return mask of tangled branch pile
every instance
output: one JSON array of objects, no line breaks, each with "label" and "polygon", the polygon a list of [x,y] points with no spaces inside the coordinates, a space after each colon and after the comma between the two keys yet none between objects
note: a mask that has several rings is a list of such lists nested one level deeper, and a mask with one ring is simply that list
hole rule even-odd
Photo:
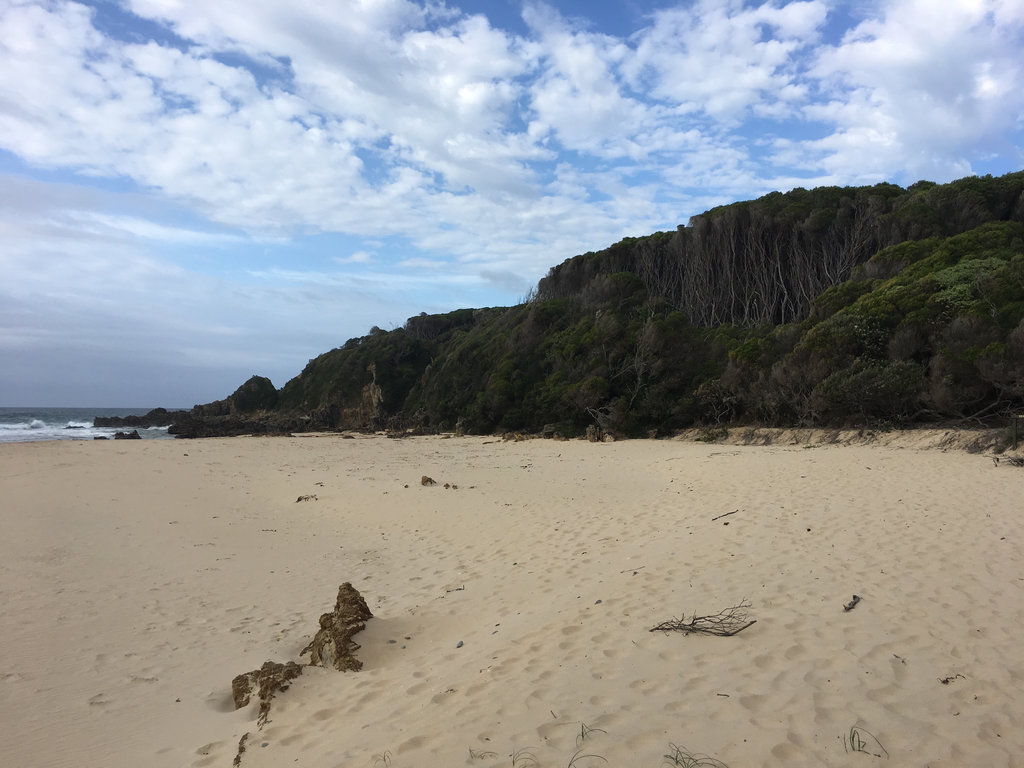
[{"label": "tangled branch pile", "polygon": [[680,631],[686,634],[699,633],[721,636],[732,636],[754,624],[756,620],[750,618],[746,611],[751,605],[746,599],[737,604],[713,615],[707,616],[698,616],[694,614],[688,622],[685,618],[685,613],[681,618],[669,620],[651,628],[650,632],[661,631]]}]

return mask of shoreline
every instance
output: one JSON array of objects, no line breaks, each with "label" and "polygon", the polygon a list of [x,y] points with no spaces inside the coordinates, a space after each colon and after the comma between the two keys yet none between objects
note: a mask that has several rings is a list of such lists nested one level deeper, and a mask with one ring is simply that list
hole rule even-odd
[{"label": "shoreline", "polygon": [[[966,428],[954,425],[917,425],[890,428],[861,426],[835,427],[778,427],[755,424],[702,425],[676,431],[672,435],[626,438],[600,432],[573,437],[531,432],[511,432],[464,436],[500,441],[546,439],[597,442],[615,442],[639,440],[677,441],[735,445],[868,445],[875,445],[946,450],[961,450],[970,453],[990,452],[997,455],[1024,456],[1024,414],[1018,418],[1017,448],[1012,447],[1012,434],[1010,425]],[[464,435],[450,431],[434,432],[377,430],[373,431],[338,430],[246,431],[189,435],[167,434],[168,426],[150,427],[152,415],[169,412],[162,408],[148,410],[123,408],[104,410],[139,411],[126,417],[96,417],[92,427],[70,423],[44,436],[39,432],[28,431],[23,439],[0,439],[0,444],[13,444],[70,440],[113,439],[115,432],[141,428],[142,439],[177,439],[186,440],[229,439],[235,437],[385,437],[402,440],[411,437],[448,439]],[[91,409],[66,409],[42,409],[43,411],[81,414]],[[7,411],[37,412],[41,409],[8,408]]]},{"label": "shoreline", "polygon": [[[16,443],[0,445],[0,492],[4,496],[3,591],[0,716],[18,736],[0,743],[0,763],[27,766],[228,766],[244,733],[251,734],[240,765],[367,766],[386,753],[393,766],[455,764],[506,765],[513,750],[530,750],[541,765],[565,764],[580,747],[617,765],[661,766],[671,743],[737,765],[845,764],[850,729],[874,736],[895,762],[1014,765],[1024,746],[1024,678],[1017,634],[1024,617],[1024,548],[1018,522],[1020,471],[919,434],[901,443],[821,445],[796,432],[760,446],[672,439],[608,443],[441,436],[399,439],[327,434],[169,441]],[[360,673],[309,669],[274,701],[268,725],[258,729],[254,706],[232,710],[230,679],[267,661],[297,660],[344,580],[353,582],[375,615],[357,637]],[[756,625],[730,638],[651,632],[650,627],[681,615],[709,615],[747,599]]]},{"label": "shoreline", "polygon": [[1021,422],[1022,429],[1016,450],[1010,446],[1009,427],[968,429],[951,427],[919,427],[880,429],[850,427],[846,428],[789,428],[750,426],[711,428],[696,428],[682,431],[670,439],[740,445],[796,445],[880,446],[929,450],[957,450],[972,454],[990,452],[1002,455],[1020,455],[1024,448],[1024,421]]}]

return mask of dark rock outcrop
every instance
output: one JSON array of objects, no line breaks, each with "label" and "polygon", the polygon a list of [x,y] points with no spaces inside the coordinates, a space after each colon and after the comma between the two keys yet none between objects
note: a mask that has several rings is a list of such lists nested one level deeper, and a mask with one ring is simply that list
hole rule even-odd
[{"label": "dark rock outcrop", "polygon": [[360,647],[351,639],[354,635],[365,628],[365,622],[373,616],[361,595],[349,582],[344,582],[339,588],[335,606],[333,612],[322,614],[319,620],[320,628],[313,640],[299,655],[311,654],[311,665],[335,668],[340,671],[359,671],[362,667],[362,662],[356,659],[352,653]]},{"label": "dark rock outcrop", "polygon": [[224,399],[201,405],[196,405],[190,413],[194,417],[208,419],[227,416],[238,417],[244,414],[251,414],[272,409],[277,404],[278,394],[269,378],[253,375],[231,395]]},{"label": "dark rock outcrop", "polygon": [[278,398],[278,392],[269,378],[255,375],[241,385],[228,399],[231,414],[248,413],[264,410],[270,410],[276,406]]},{"label": "dark rock outcrop", "polygon": [[143,415],[132,415],[121,417],[112,416],[106,417],[95,417],[93,421],[93,427],[122,427],[145,428],[170,426],[177,419],[188,413],[187,411],[169,411],[163,408],[156,408]]},{"label": "dark rock outcrop", "polygon": [[[365,627],[365,621],[373,617],[361,595],[348,581],[339,587],[334,611],[320,615],[320,628],[313,640],[299,655],[311,654],[311,665],[332,667],[340,671],[358,671],[363,665],[351,654],[360,647],[351,638]],[[284,663],[268,661],[259,669],[235,676],[232,681],[232,696],[236,710],[248,705],[255,691],[260,703],[257,723],[261,728],[268,720],[272,700],[276,694],[287,690],[294,679],[302,674],[304,665],[291,661]],[[244,736],[239,746],[239,756],[244,750]]]},{"label": "dark rock outcrop", "polygon": [[137,429],[130,432],[116,432],[113,436],[115,440],[131,439],[134,440],[142,439]]},{"label": "dark rock outcrop", "polygon": [[287,690],[292,680],[301,675],[304,666],[294,662],[280,663],[267,661],[257,670],[238,675],[232,680],[232,695],[236,709],[248,705],[255,690],[260,702],[258,723],[261,727],[268,720],[271,702],[275,694]]},{"label": "dark rock outcrop", "polygon": [[324,429],[324,425],[309,416],[286,415],[273,410],[278,402],[278,393],[269,378],[254,375],[227,398],[204,404],[197,404],[189,411],[177,412],[168,433],[183,438],[214,437],[226,437],[242,435],[285,435],[297,431]]},{"label": "dark rock outcrop", "polygon": [[227,415],[212,417],[190,413],[174,422],[168,430],[169,434],[182,438],[219,437],[228,437],[242,435],[287,435],[294,432],[313,431],[324,428],[307,418],[262,412],[251,416],[233,416]]}]

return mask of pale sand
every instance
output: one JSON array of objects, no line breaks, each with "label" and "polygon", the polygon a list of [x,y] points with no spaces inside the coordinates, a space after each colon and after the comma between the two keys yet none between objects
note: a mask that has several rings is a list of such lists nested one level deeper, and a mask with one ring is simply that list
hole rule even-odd
[{"label": "pale sand", "polygon": [[[518,749],[518,765],[567,766],[579,746],[615,766],[661,766],[671,742],[733,766],[1024,766],[1024,469],[995,465],[988,456],[893,446],[724,446],[679,441],[503,443],[487,439],[309,437],[188,441],[68,442],[0,446],[0,588],[0,765],[16,767],[231,766],[241,735],[251,732],[241,766],[509,766]],[[255,705],[232,712],[230,679],[269,660],[297,660],[344,580],[359,588],[375,616],[358,638],[364,671],[349,674],[312,668],[273,702],[269,724],[257,730]],[[689,613],[714,614],[746,598],[756,624],[732,638],[650,633],[653,624]],[[855,726],[878,757],[846,753],[843,740]],[[864,599],[852,611],[842,611],[855,592]],[[587,757],[576,766],[606,765]],[[440,485],[420,486],[424,473]]]}]

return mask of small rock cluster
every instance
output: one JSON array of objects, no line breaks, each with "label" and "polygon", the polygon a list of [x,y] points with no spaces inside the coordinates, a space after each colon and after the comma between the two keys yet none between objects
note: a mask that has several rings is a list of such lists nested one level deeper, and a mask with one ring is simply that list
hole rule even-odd
[{"label": "small rock cluster", "polygon": [[[352,639],[354,635],[365,628],[365,622],[373,616],[361,595],[348,581],[339,586],[335,607],[332,612],[322,614],[319,620],[320,628],[309,645],[299,655],[311,654],[310,665],[332,667],[340,671],[359,671],[363,664],[352,654],[360,647]],[[301,675],[304,665],[293,661],[282,663],[267,661],[259,669],[236,676],[232,682],[232,695],[236,709],[247,706],[255,690],[260,702],[258,721],[260,728],[268,721],[271,701],[275,695],[288,689],[292,680]]]}]

